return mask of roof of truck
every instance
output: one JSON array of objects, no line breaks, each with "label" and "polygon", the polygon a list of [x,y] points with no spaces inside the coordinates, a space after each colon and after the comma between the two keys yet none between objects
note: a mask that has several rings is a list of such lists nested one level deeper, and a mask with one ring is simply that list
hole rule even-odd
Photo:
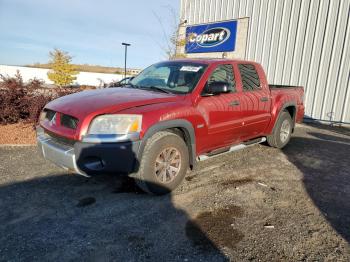
[{"label": "roof of truck", "polygon": [[183,58],[179,59],[175,59],[170,61],[185,62],[195,62],[209,64],[215,63],[230,62],[240,62],[253,63],[257,63],[253,61],[251,61],[238,59],[234,59],[216,58]]}]

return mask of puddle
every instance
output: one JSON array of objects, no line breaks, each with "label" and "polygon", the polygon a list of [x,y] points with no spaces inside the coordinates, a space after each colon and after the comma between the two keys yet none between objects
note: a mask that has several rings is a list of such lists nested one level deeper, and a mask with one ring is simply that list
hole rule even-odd
[{"label": "puddle", "polygon": [[127,239],[129,243],[134,243],[140,245],[138,244],[143,243],[145,242],[145,238],[142,236],[138,236],[132,235],[127,238]]},{"label": "puddle", "polygon": [[94,204],[96,201],[97,200],[93,197],[88,197],[80,199],[77,205],[77,207],[82,207]]},{"label": "puddle", "polygon": [[242,240],[244,236],[241,232],[234,228],[234,220],[238,217],[242,217],[243,211],[240,207],[232,205],[221,209],[217,209],[213,211],[209,211],[200,213],[196,218],[187,222],[186,227],[186,236],[191,240],[193,245],[203,250],[216,249],[220,247],[234,248],[235,245]]}]

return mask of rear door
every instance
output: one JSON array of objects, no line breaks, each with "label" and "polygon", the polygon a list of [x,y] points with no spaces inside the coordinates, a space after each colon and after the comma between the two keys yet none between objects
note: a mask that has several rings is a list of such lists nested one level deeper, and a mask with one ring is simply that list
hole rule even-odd
[{"label": "rear door", "polygon": [[271,115],[270,116],[271,101],[270,92],[265,75],[261,68],[252,63],[246,63],[242,62],[235,65],[239,73],[239,83],[242,89],[241,100],[242,126],[240,140],[247,140],[263,134],[270,121]]},{"label": "rear door", "polygon": [[[236,142],[240,139],[241,117],[242,117],[241,112],[240,92],[237,92],[235,76],[233,70],[233,64],[219,64],[211,74],[205,86],[202,91],[200,99],[197,105],[198,111],[202,113],[206,121],[208,133],[205,142],[205,150],[210,150],[226,146]],[[230,83],[231,88],[231,92],[213,96],[206,95],[206,85],[216,81]]]}]

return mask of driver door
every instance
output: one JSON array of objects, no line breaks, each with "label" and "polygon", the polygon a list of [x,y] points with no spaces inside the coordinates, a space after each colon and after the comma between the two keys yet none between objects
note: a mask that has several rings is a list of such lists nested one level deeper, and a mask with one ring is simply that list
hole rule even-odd
[{"label": "driver door", "polygon": [[[236,89],[236,83],[233,70],[233,64],[221,64],[216,67],[209,78],[203,90],[199,103],[197,104],[197,108],[201,113],[205,120],[207,128],[207,132],[203,147],[203,148],[198,151],[210,151],[215,149],[233,144],[238,141],[240,137],[241,121],[241,114],[240,97]],[[229,84],[231,90],[227,93],[223,93],[216,95],[207,94],[206,89],[212,82],[225,82]]]}]

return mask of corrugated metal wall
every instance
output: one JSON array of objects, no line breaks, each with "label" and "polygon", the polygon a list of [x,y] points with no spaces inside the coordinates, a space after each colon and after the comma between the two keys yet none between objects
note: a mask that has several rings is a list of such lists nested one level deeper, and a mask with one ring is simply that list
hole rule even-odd
[{"label": "corrugated metal wall", "polygon": [[301,85],[305,87],[305,93],[306,117],[323,120],[350,123],[350,24],[349,20],[350,12],[350,0],[204,0],[181,0],[181,7],[180,16],[181,20],[187,19],[188,25],[216,21],[249,17],[249,29],[245,59],[261,62],[267,72],[270,83],[281,84]]}]

